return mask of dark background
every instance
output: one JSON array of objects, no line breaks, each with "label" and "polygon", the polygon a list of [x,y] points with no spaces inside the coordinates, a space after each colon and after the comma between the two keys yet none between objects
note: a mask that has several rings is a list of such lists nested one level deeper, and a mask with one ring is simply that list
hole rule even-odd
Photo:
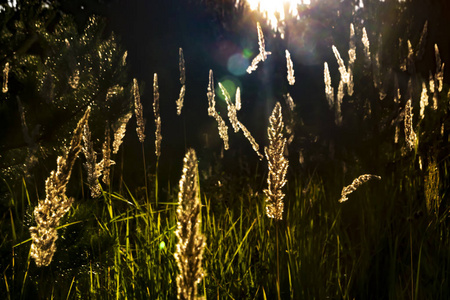
[{"label": "dark background", "polygon": [[[369,146],[364,143],[356,150],[357,141],[373,134],[363,132],[366,128],[352,126],[360,116],[358,110],[348,110],[346,127],[337,128],[334,123],[334,113],[329,110],[325,97],[323,79],[323,64],[326,60],[330,67],[333,85],[336,92],[339,75],[331,46],[336,44],[346,62],[348,45],[349,23],[365,22],[372,47],[377,45],[375,33],[382,33],[385,48],[381,57],[383,63],[392,67],[398,75],[402,91],[406,90],[408,74],[398,71],[398,57],[406,56],[405,49],[397,49],[398,38],[409,39],[416,45],[425,21],[429,22],[427,42],[423,59],[414,62],[418,76],[427,79],[429,70],[434,70],[434,42],[439,45],[442,61],[449,61],[449,45],[450,11],[449,2],[442,0],[407,2],[403,11],[395,9],[395,1],[365,1],[366,9],[348,15],[359,1],[349,0],[339,2],[329,0],[315,1],[311,7],[303,9],[301,21],[289,20],[285,39],[275,36],[258,14],[234,7],[234,1],[178,0],[145,0],[79,1],[60,1],[59,10],[74,17],[80,31],[86,26],[89,16],[96,14],[106,19],[106,32],[114,32],[122,48],[128,50],[128,81],[138,78],[146,123],[145,155],[148,171],[153,174],[157,166],[154,151],[154,130],[152,81],[154,72],[158,74],[159,80],[162,129],[162,153],[159,163],[161,182],[178,180],[186,147],[194,147],[199,157],[200,168],[204,170],[218,163],[223,143],[219,138],[216,121],[207,115],[207,99],[208,71],[213,69],[215,83],[231,78],[241,86],[243,107],[237,116],[259,143],[261,153],[267,142],[266,134],[269,116],[276,101],[284,102],[283,95],[289,92],[297,105],[295,112],[296,132],[294,142],[289,148],[291,172],[300,166],[298,162],[298,150],[305,150],[305,169],[329,168],[330,163],[340,164],[342,160],[353,165],[357,160],[371,162]],[[227,60],[232,54],[248,51],[250,62],[258,51],[256,23],[259,19],[263,25],[267,50],[272,52],[267,61],[261,64],[255,73],[233,76],[227,68]],[[260,162],[241,132],[235,135],[229,127],[230,150],[224,152],[224,157],[220,160],[224,170],[231,172],[244,168],[254,169]],[[135,132],[135,118],[129,122],[121,158],[124,162],[124,179],[137,185],[142,184],[142,151]],[[186,95],[182,115],[177,117],[175,102],[180,91],[178,60],[178,48],[183,47],[186,64]],[[352,104],[376,97],[369,72],[357,69],[359,80],[356,84],[358,99],[350,99]],[[295,86],[289,86],[286,79],[285,49],[291,51],[296,80]],[[216,108],[227,122],[226,106],[216,92]],[[330,156],[330,141],[334,141],[337,157]],[[236,164],[236,157],[243,158],[246,165]],[[378,120],[367,126],[376,129]],[[377,145],[376,136],[370,145]],[[356,54],[362,58],[362,51]],[[337,11],[343,12],[337,17]]]}]

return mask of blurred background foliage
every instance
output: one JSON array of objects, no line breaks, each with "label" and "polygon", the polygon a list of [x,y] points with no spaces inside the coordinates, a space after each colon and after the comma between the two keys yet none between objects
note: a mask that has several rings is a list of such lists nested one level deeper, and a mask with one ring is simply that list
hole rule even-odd
[{"label": "blurred background foliage", "polygon": [[60,154],[71,132],[87,107],[91,105],[93,112],[90,121],[94,140],[97,146],[102,142],[106,126],[114,126],[119,117],[131,110],[131,81],[128,75],[125,52],[114,34],[105,30],[105,17],[91,15],[82,27],[76,24],[73,16],[62,11],[58,3],[31,0],[21,2],[15,7],[4,5],[1,14],[0,54],[2,66],[9,65],[7,92],[1,93],[1,120],[0,143],[1,147],[0,168],[4,178],[16,179],[32,172],[37,165],[47,173],[49,160],[53,167],[55,155]]}]

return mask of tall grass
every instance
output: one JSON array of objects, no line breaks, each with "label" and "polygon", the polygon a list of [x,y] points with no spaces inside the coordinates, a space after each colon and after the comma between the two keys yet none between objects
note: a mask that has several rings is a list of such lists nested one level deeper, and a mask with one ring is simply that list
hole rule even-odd
[{"label": "tall grass", "polygon": [[[300,177],[291,175],[287,183],[284,218],[279,221],[279,235],[280,295],[282,299],[321,299],[332,298],[353,299],[380,298],[446,299],[449,294],[449,234],[446,224],[449,212],[426,214],[426,205],[413,200],[423,181],[409,166],[411,176],[400,178],[394,174],[383,174],[383,180],[362,186],[349,196],[349,201],[339,204],[340,182],[323,182],[318,174]],[[137,198],[129,190],[123,195],[102,190],[102,196],[96,199],[80,198],[75,201],[72,210],[62,218],[58,231],[57,251],[50,266],[38,268],[29,258],[30,240],[27,232],[34,195],[24,180],[19,193],[11,193],[10,208],[0,224],[2,235],[2,297],[6,299],[26,299],[38,294],[40,299],[88,299],[174,299],[178,295],[175,281],[178,271],[174,254],[176,250],[177,190],[172,188],[167,202],[147,205],[145,197]],[[222,178],[221,187],[204,180],[200,191],[202,206],[202,231],[207,241],[203,257],[204,277],[198,286],[202,294],[211,299],[272,299],[277,296],[276,279],[277,261],[274,220],[264,217],[265,209],[263,194],[254,189],[261,185],[263,177],[256,174],[254,178]],[[233,205],[224,207],[223,200]]]}]

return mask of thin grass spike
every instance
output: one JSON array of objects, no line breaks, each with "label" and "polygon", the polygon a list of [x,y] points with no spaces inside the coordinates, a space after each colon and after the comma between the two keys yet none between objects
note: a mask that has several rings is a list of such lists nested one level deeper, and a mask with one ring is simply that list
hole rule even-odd
[{"label": "thin grass spike", "polygon": [[342,114],[341,107],[344,96],[344,87],[345,83],[341,80],[339,84],[337,96],[335,103],[335,121],[336,125],[341,125],[342,123]]},{"label": "thin grass spike", "polygon": [[367,64],[371,62],[370,43],[368,37],[367,32],[365,27],[363,27],[362,32],[362,38],[361,40],[363,44],[364,48],[364,52]]},{"label": "thin grass spike", "polygon": [[161,130],[161,122],[159,104],[159,99],[160,97],[159,92],[158,81],[158,77],[156,73],[154,73],[153,88],[153,96],[154,100],[153,103],[153,109],[154,113],[156,130],[155,131],[155,153],[157,157],[160,157],[161,153],[161,143],[162,139]]},{"label": "thin grass spike", "polygon": [[288,50],[285,50],[286,57],[287,71],[287,79],[289,83],[289,85],[294,85],[295,83],[294,71],[293,64],[291,57],[291,56]]},{"label": "thin grass spike", "polygon": [[284,94],[285,102],[289,109],[288,114],[288,120],[286,123],[286,133],[288,137],[287,142],[288,146],[289,145],[293,142],[294,138],[294,130],[296,121],[295,120],[295,109],[296,105],[293,100],[290,94],[288,92],[285,96]]},{"label": "thin grass spike", "polygon": [[263,32],[261,26],[259,22],[257,22],[258,41],[259,47],[259,52],[257,56],[253,59],[251,64],[246,70],[248,74],[250,74],[257,69],[259,62],[264,61],[268,58],[266,57],[272,53],[265,50],[265,44]]},{"label": "thin grass spike", "polygon": [[429,102],[428,101],[428,93],[427,88],[425,82],[422,82],[422,89],[420,103],[420,118],[423,119],[425,115],[425,107],[428,106]]},{"label": "thin grass spike", "polygon": [[416,54],[416,58],[419,60],[421,60],[425,51],[426,46],[426,42],[428,33],[428,20],[426,20],[423,27],[419,42],[417,48]]},{"label": "thin grass spike", "polygon": [[2,91],[3,93],[7,93],[8,91],[8,80],[10,68],[9,63],[10,62],[6,62],[4,67],[3,70],[3,82]]},{"label": "thin grass spike", "polygon": [[219,82],[219,86],[225,98],[227,104],[228,116],[233,128],[236,134],[239,130],[243,130],[244,135],[250,143],[253,149],[262,161],[263,157],[264,158],[260,152],[259,154],[259,146],[249,131],[237,118],[237,111],[236,107],[231,101],[229,93],[227,91],[224,86],[220,83]]},{"label": "thin grass spike", "polygon": [[334,105],[334,89],[331,85],[331,78],[327,62],[325,62],[324,65],[324,74],[325,92],[326,96],[329,107],[332,108]]},{"label": "thin grass spike", "polygon": [[140,99],[139,88],[138,83],[136,78],[134,78],[133,81],[133,91],[135,108],[135,112],[137,125],[136,129],[137,133],[140,143],[143,143],[145,140],[145,120],[143,116],[143,108]]},{"label": "thin grass spike", "polygon": [[177,109],[177,115],[181,115],[182,108],[184,103],[185,93],[185,85],[181,85],[183,86],[181,87],[178,100],[176,101]]},{"label": "thin grass spike", "polygon": [[355,35],[355,31],[354,26],[351,22],[350,26],[350,30],[349,47],[348,53],[349,57],[349,67],[353,67],[354,64],[356,60],[356,50]]},{"label": "thin grass spike", "polygon": [[231,123],[235,133],[236,133],[240,130],[238,118],[237,120],[237,111],[235,105],[232,104],[229,93],[228,92],[223,85],[219,82],[218,84],[224,97],[227,104],[228,115],[230,122]]},{"label": "thin grass spike", "polygon": [[413,115],[411,103],[411,99],[409,99],[406,104],[405,109],[404,124],[405,138],[408,150],[410,151],[413,150],[417,142],[417,137],[415,131],[414,133],[413,124]]},{"label": "thin grass spike", "polygon": [[183,52],[183,50],[180,46],[179,51],[179,65],[180,77],[180,81],[181,85],[185,85],[186,77],[186,71],[184,55]]},{"label": "thin grass spike", "polygon": [[238,112],[241,108],[241,96],[240,87],[237,87],[235,97],[235,103],[236,109]]},{"label": "thin grass spike", "polygon": [[339,70],[341,77],[341,79],[346,85],[349,81],[349,76],[343,60],[341,57],[339,52],[337,48],[333,45],[332,44],[332,49],[336,59],[339,66]]},{"label": "thin grass spike", "polygon": [[267,57],[267,53],[265,49],[265,42],[263,32],[261,26],[259,22],[257,22],[258,43],[259,45],[259,52],[261,55],[261,60],[264,61]]},{"label": "thin grass spike", "polygon": [[294,112],[294,110],[296,106],[296,105],[293,100],[292,95],[291,97],[290,93],[288,93],[285,95],[285,99],[286,103],[288,106],[291,112]]},{"label": "thin grass spike", "polygon": [[353,180],[352,184],[343,188],[341,193],[341,197],[339,200],[339,204],[348,200],[347,196],[353,192],[360,186],[364,183],[372,179],[376,179],[381,180],[381,177],[377,175],[365,174],[364,174]]},{"label": "thin grass spike", "polygon": [[179,97],[177,101],[176,100],[177,110],[177,115],[181,115],[181,111],[183,106],[186,88],[185,84],[186,78],[186,74],[185,61],[183,51],[183,50],[180,46],[179,51],[179,64],[180,78],[180,82],[182,86],[180,90]]},{"label": "thin grass spike", "polygon": [[208,106],[208,115],[214,118],[218,124],[219,135],[223,141],[224,143],[224,149],[227,150],[229,149],[228,128],[225,123],[221,117],[217,112],[215,108],[215,98],[214,85],[213,72],[211,69],[209,72],[209,82],[207,90]]}]

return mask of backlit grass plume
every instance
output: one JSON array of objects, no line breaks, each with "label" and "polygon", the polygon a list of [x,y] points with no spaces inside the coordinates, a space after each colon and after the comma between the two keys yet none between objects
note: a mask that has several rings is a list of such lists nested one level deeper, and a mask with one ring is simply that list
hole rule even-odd
[{"label": "backlit grass plume", "polygon": [[39,201],[38,206],[34,210],[34,214],[36,225],[30,228],[32,242],[31,249],[31,256],[35,261],[38,267],[49,265],[56,250],[55,243],[58,237],[56,229],[60,220],[70,208],[74,200],[73,198],[68,198],[65,193],[67,184],[70,178],[72,169],[76,159],[82,147],[81,145],[82,141],[83,129],[88,120],[90,112],[89,106],[84,115],[79,122],[73,134],[68,150],[64,155],[57,158],[57,170],[51,172],[45,183],[46,195],[46,199]]},{"label": "backlit grass plume", "polygon": [[176,279],[177,283],[178,299],[197,299],[197,285],[204,276],[203,270],[201,266],[203,251],[205,244],[205,237],[200,233],[201,211],[201,205],[199,191],[198,181],[197,158],[194,149],[189,149],[186,154],[184,160],[184,164],[181,178],[179,182],[179,187],[177,217],[178,218],[176,234],[178,241],[174,257],[178,264],[179,274]]},{"label": "backlit grass plume", "polygon": [[184,103],[184,100],[186,89],[185,85],[181,85],[183,86],[181,87],[178,100],[176,101],[177,109],[177,115],[181,115],[181,111]]},{"label": "backlit grass plume", "polygon": [[355,31],[354,26],[351,22],[350,27],[349,48],[348,52],[349,58],[348,65],[348,69],[347,73],[349,74],[349,78],[348,89],[347,89],[349,96],[352,96],[354,91],[353,74],[354,65],[356,60],[356,50],[355,35]]},{"label": "backlit grass plume", "polygon": [[344,83],[344,84],[348,84],[349,80],[349,75],[345,66],[345,64],[337,48],[333,45],[332,44],[332,49],[339,67],[339,72],[341,77],[341,81],[345,82]]},{"label": "backlit grass plume", "polygon": [[324,64],[324,74],[325,92],[326,96],[329,107],[332,108],[334,105],[335,100],[334,99],[334,89],[331,84],[331,78],[328,65],[326,61]]},{"label": "backlit grass plume", "polygon": [[282,112],[280,103],[277,102],[269,119],[268,135],[269,141],[269,146],[265,148],[265,155],[268,161],[268,188],[263,191],[266,196],[266,213],[269,218],[273,218],[277,220],[281,220],[284,207],[283,199],[285,195],[282,191],[282,189],[287,182],[286,175],[289,163],[286,157],[284,157],[286,143],[286,139],[283,135],[284,125],[282,118]]},{"label": "backlit grass plume", "polygon": [[353,192],[360,186],[364,183],[372,179],[376,179],[380,180],[382,178],[378,175],[364,174],[353,180],[352,184],[343,188],[341,193],[341,197],[339,200],[340,203],[347,201],[348,199],[347,195],[351,194]]},{"label": "backlit grass plume", "polygon": [[368,37],[367,32],[365,27],[363,27],[362,32],[362,38],[361,40],[363,44],[364,48],[365,60],[366,58],[366,63],[370,64],[371,60],[370,45],[370,43]]},{"label": "backlit grass plume", "polygon": [[122,143],[125,136],[127,123],[131,119],[132,115],[132,113],[130,112],[120,118],[119,119],[117,123],[117,127],[114,132],[113,150],[113,154],[117,154],[119,150],[119,148]]},{"label": "backlit grass plume", "polygon": [[286,57],[287,71],[287,78],[290,85],[294,85],[295,84],[295,80],[293,64],[290,53],[288,50],[285,50]]},{"label": "backlit grass plume", "polygon": [[209,82],[207,90],[208,106],[208,115],[212,117],[217,121],[218,125],[219,135],[223,141],[224,143],[224,149],[226,150],[230,149],[229,148],[228,127],[227,126],[222,118],[217,112],[215,108],[215,98],[214,85],[213,72],[211,69],[209,72]]},{"label": "backlit grass plume", "polygon": [[3,93],[7,93],[8,91],[8,80],[10,68],[9,66],[9,62],[6,62],[6,63],[3,69],[3,82],[2,91]]},{"label": "backlit grass plume", "polygon": [[143,143],[145,139],[145,120],[143,116],[143,108],[140,99],[139,88],[138,83],[136,78],[134,78],[133,81],[133,91],[135,107],[135,112],[137,125],[136,129],[138,137],[140,142]]},{"label": "backlit grass plume", "polygon": [[413,124],[413,115],[411,103],[411,99],[409,99],[406,104],[405,109],[404,124],[405,138],[408,150],[410,151],[413,150],[417,142],[417,137],[415,131],[414,133]]}]

